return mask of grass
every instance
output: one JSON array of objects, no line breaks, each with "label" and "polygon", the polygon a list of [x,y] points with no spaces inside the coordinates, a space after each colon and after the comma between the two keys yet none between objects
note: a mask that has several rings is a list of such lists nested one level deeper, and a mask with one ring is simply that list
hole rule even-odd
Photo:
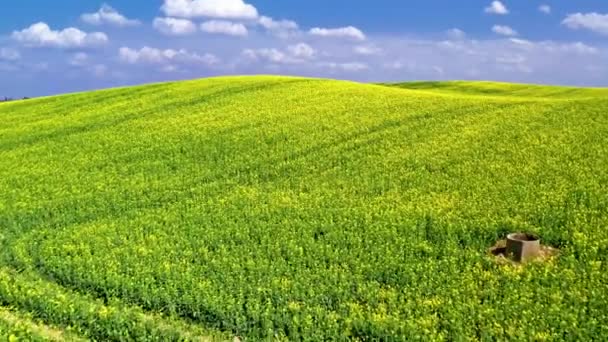
[{"label": "grass", "polygon": [[[608,335],[608,276],[606,272],[608,245],[608,90],[463,82],[374,85],[304,78],[260,76],[215,78],[82,93],[0,104],[0,265],[0,305],[11,308],[11,313],[92,340],[231,340],[234,335],[249,340],[531,340],[591,340]],[[508,232],[521,230],[539,234],[544,243],[561,248],[560,257],[550,262],[517,267],[498,265],[486,250]],[[13,329],[0,322],[0,331]]]}]

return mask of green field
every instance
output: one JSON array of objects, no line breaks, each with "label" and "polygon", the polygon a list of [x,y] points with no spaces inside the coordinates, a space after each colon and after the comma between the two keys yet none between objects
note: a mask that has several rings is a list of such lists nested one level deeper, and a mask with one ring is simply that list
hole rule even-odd
[{"label": "green field", "polygon": [[[159,84],[0,103],[0,337],[48,340],[231,340],[236,335],[245,340],[437,340],[456,341],[493,340],[602,340],[608,336],[608,89],[583,89],[477,82],[415,83],[376,85],[316,79],[263,76],[218,78]],[[512,230],[537,233],[545,243],[560,249],[560,256],[548,262],[516,266],[499,264],[487,249]]]}]

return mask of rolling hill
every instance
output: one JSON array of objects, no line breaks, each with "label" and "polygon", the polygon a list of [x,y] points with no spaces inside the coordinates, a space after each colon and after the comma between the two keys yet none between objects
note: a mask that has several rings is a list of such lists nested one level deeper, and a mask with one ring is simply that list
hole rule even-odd
[{"label": "rolling hill", "polygon": [[[50,340],[75,339],[112,340],[231,340],[235,335],[247,340],[591,340],[608,333],[608,90],[504,84],[484,82],[428,82],[382,85],[290,77],[260,76],[211,78],[55,96],[0,104],[0,336]],[[547,262],[515,266],[498,263],[487,249],[512,230],[537,233],[544,243],[560,249],[559,256]]]}]

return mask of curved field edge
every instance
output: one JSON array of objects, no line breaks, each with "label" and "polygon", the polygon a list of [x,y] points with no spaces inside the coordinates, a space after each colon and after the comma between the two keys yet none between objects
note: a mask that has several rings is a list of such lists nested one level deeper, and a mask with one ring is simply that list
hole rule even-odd
[{"label": "curved field edge", "polygon": [[[108,335],[112,328],[134,336],[180,336],[194,327],[153,331],[140,312],[167,312],[190,320],[259,338],[280,334],[321,339],[346,333],[350,338],[392,334],[414,338],[417,334],[438,339],[487,333],[489,337],[558,336],[576,322],[580,338],[603,334],[601,300],[590,289],[604,293],[602,253],[606,240],[599,229],[606,221],[601,169],[605,162],[605,101],[581,108],[585,104],[491,98],[481,103],[476,99],[330,81],[271,78],[229,78],[75,95],[50,104],[38,113],[10,106],[0,145],[4,163],[11,166],[2,179],[11,191],[2,197],[2,260],[13,269],[27,270],[28,277],[9,270],[3,275],[26,290],[12,297],[9,283],[0,294],[9,304],[28,311],[40,310],[49,322],[79,326],[84,335],[118,339],[120,333]],[[522,271],[497,268],[483,253],[488,243],[506,231],[523,228],[537,230],[548,242],[562,246],[565,256],[554,264]],[[94,311],[82,321],[54,305],[53,291],[64,291],[66,298],[85,296],[76,312]],[[527,302],[518,303],[520,290],[544,304],[523,318],[514,316]],[[52,287],[33,304],[27,301],[28,283]],[[117,305],[119,314],[103,320],[105,301]],[[449,324],[473,315],[475,324],[459,329]],[[502,304],[515,308],[505,314],[493,309],[503,295]],[[559,275],[563,277],[558,297],[551,290]],[[443,283],[458,292],[439,292],[435,284]],[[577,169],[563,169],[569,157],[576,161]],[[52,175],[62,186],[49,186],[44,182]],[[508,329],[491,325],[508,321],[516,328]],[[332,284],[352,284],[351,293]],[[592,241],[579,238],[584,233],[598,238]],[[462,298],[477,300],[467,308]],[[328,266],[329,273],[310,272]],[[529,323],[543,317],[541,324],[531,327]],[[567,317],[549,306],[568,311]],[[483,280],[484,289],[470,273]],[[250,246],[269,246],[267,251]],[[44,155],[44,165],[35,160]],[[125,316],[133,325],[120,321]]]}]

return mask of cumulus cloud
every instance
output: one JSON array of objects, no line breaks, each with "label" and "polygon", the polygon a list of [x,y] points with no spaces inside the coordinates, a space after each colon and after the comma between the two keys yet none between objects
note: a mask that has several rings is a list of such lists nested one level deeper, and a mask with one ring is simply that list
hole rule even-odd
[{"label": "cumulus cloud", "polygon": [[526,48],[529,47],[533,47],[535,44],[532,42],[528,40],[517,38],[510,38],[509,41],[515,45],[518,46]]},{"label": "cumulus cloud", "polygon": [[608,14],[601,14],[594,12],[585,14],[581,13],[569,14],[561,23],[571,29],[585,29],[599,34],[608,35]]},{"label": "cumulus cloud", "polygon": [[87,53],[79,52],[71,56],[68,62],[70,65],[75,66],[84,66],[88,64],[89,60],[89,56]]},{"label": "cumulus cloud", "polygon": [[451,39],[458,40],[466,38],[466,33],[460,29],[456,28],[453,28],[446,31],[447,36]]},{"label": "cumulus cloud", "polygon": [[318,66],[328,68],[334,70],[350,72],[357,72],[369,69],[368,65],[364,63],[354,62],[342,63],[330,62],[326,62],[324,63],[319,63]]},{"label": "cumulus cloud", "polygon": [[313,59],[317,56],[317,51],[309,45],[305,43],[297,43],[299,44],[289,45],[284,52],[276,48],[245,49],[241,52],[248,60],[266,62],[273,64],[301,64]]},{"label": "cumulus cloud", "polygon": [[248,35],[248,31],[246,27],[241,23],[236,23],[228,21],[222,20],[211,20],[201,24],[200,27],[203,32],[215,34],[221,34],[233,36],[238,36],[242,37]]},{"label": "cumulus cloud", "polygon": [[515,55],[504,55],[496,57],[496,61],[498,68],[502,70],[508,72],[512,72],[531,73],[535,70],[527,64],[527,58],[522,55],[513,54]]},{"label": "cumulus cloud", "polygon": [[576,52],[580,54],[598,54],[600,50],[596,48],[588,45],[581,42],[576,42],[578,43],[567,44],[563,45],[567,48],[565,49]]},{"label": "cumulus cloud", "polygon": [[294,45],[290,45],[285,49],[272,48],[252,49],[247,49],[243,50],[242,55],[250,61],[261,63],[266,68],[270,68],[278,72],[282,70],[287,70],[292,71],[303,70],[321,75],[324,73],[328,75],[355,73],[370,69],[369,65],[360,62],[323,60],[329,55],[320,52],[316,50],[308,44],[304,43],[299,43]]},{"label": "cumulus cloud", "polygon": [[97,12],[93,13],[86,13],[81,16],[81,20],[86,23],[93,25],[104,25],[104,24],[121,27],[132,26],[136,26],[142,23],[137,20],[129,19],[107,4],[103,4]]},{"label": "cumulus cloud", "polygon": [[20,59],[21,55],[19,51],[15,49],[11,48],[0,48],[0,60],[9,61],[15,61]]},{"label": "cumulus cloud", "polygon": [[249,59],[254,60],[260,60],[272,63],[283,64],[288,64],[297,63],[297,60],[289,56],[285,53],[275,48],[262,48],[260,49],[247,49],[243,50],[242,54]]},{"label": "cumulus cloud", "polygon": [[299,26],[296,22],[289,20],[275,20],[271,17],[261,16],[258,21],[258,24],[264,28],[272,34],[281,38],[286,38],[294,34],[299,30]]},{"label": "cumulus cloud", "polygon": [[496,33],[497,34],[505,36],[514,36],[518,35],[517,31],[508,26],[498,25],[494,25],[492,29],[492,31]]},{"label": "cumulus cloud", "polygon": [[563,42],[559,43],[551,41],[533,42],[528,40],[513,38],[509,39],[512,45],[520,50],[527,51],[534,51],[532,50],[542,51],[547,54],[563,53],[581,55],[594,55],[602,53],[597,47],[591,46],[582,42]]},{"label": "cumulus cloud", "polygon": [[162,50],[145,46],[139,50],[126,47],[119,48],[119,57],[122,62],[129,64],[152,64],[168,66],[173,63],[194,65],[197,64],[209,66],[217,64],[219,60],[216,56],[209,54],[200,55],[184,49],[177,50],[171,49]]},{"label": "cumulus cloud", "polygon": [[267,29],[271,30],[274,29],[289,29],[293,30],[298,29],[298,25],[296,22],[288,20],[274,20],[273,18],[265,16],[261,16],[258,21],[260,25]]},{"label": "cumulus cloud", "polygon": [[585,44],[581,42],[576,42],[574,43],[548,44],[541,45],[549,52],[556,52],[554,51],[562,52],[573,53],[581,55],[594,55],[599,53],[599,49],[595,47]]},{"label": "cumulus cloud", "polygon": [[153,22],[153,27],[158,31],[166,35],[172,35],[176,36],[185,35],[191,34],[197,31],[196,25],[191,21],[187,19],[169,18],[160,18],[156,17]]},{"label": "cumulus cloud", "polygon": [[348,38],[361,41],[366,40],[366,36],[361,30],[357,28],[352,26],[347,26],[349,27],[335,28],[330,29],[324,28],[313,28],[308,32],[312,35],[327,37]]},{"label": "cumulus cloud", "polygon": [[40,47],[56,47],[60,48],[91,47],[102,45],[108,42],[108,38],[106,34],[99,32],[87,33],[72,27],[59,31],[52,30],[45,22],[40,22],[20,31],[15,31],[11,34],[13,39],[27,46]]},{"label": "cumulus cloud", "polygon": [[509,14],[509,11],[505,5],[500,1],[493,1],[489,6],[485,8],[485,12],[490,14],[505,15]]},{"label": "cumulus cloud", "polygon": [[310,59],[314,57],[316,53],[315,49],[314,49],[309,45],[305,43],[299,43],[297,44],[288,46],[288,50],[291,54],[293,56],[297,58]]},{"label": "cumulus cloud", "polygon": [[[581,80],[599,79],[608,75],[601,76],[586,70],[587,65],[595,66],[604,65],[608,54],[606,49],[592,46],[579,42],[533,41],[515,38],[491,40],[471,40],[453,41],[448,44],[439,44],[430,40],[403,40],[399,43],[386,42],[384,48],[387,56],[384,60],[390,58],[396,62],[388,66],[399,66],[405,75],[412,75],[419,79],[435,79],[433,65],[443,67],[445,79],[490,79],[517,82],[580,84]],[[440,53],[436,53],[438,44],[444,50]],[[394,74],[391,78],[399,80],[399,74]],[[371,63],[370,68],[376,69]]]},{"label": "cumulus cloud", "polygon": [[104,64],[94,63],[90,55],[86,53],[82,52],[78,52],[71,55],[68,60],[68,64],[73,67],[79,69],[79,74],[84,71],[84,72],[88,73],[97,78],[103,78],[109,75],[109,67]]},{"label": "cumulus cloud", "polygon": [[204,17],[230,19],[256,19],[258,16],[258,11],[254,6],[246,3],[242,0],[164,0],[161,10],[168,16],[175,17],[191,18]]},{"label": "cumulus cloud", "polygon": [[374,55],[378,55],[382,53],[382,49],[372,45],[360,45],[354,47],[353,50],[356,54],[361,55],[365,55],[369,56]]},{"label": "cumulus cloud", "polygon": [[539,9],[539,11],[545,14],[549,14],[553,11],[552,10],[551,6],[544,4],[542,5],[540,5],[538,9]]}]

